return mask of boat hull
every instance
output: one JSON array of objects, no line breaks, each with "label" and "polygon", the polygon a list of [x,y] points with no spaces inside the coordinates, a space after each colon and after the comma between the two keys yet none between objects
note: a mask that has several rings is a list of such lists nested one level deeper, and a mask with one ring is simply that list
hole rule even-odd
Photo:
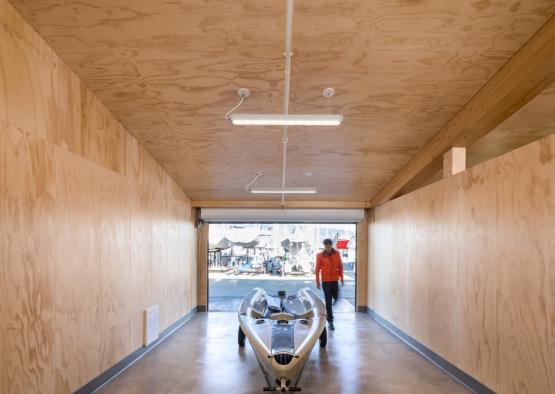
[{"label": "boat hull", "polygon": [[[239,309],[239,321],[240,329],[253,348],[255,355],[268,382],[268,390],[275,391],[287,391],[297,389],[298,380],[314,346],[320,339],[325,330],[326,318],[325,307],[320,299],[308,288],[302,288],[294,295],[287,297],[283,294],[279,296],[270,296],[262,289],[257,288],[246,296]],[[325,345],[325,341],[321,341],[321,345]]]}]

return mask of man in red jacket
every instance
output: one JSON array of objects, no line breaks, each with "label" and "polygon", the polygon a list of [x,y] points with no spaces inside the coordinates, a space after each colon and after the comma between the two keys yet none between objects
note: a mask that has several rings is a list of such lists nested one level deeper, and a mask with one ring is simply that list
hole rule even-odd
[{"label": "man in red jacket", "polygon": [[334,330],[332,304],[332,299],[337,300],[339,291],[338,285],[338,281],[340,278],[342,286],[344,285],[343,268],[341,257],[339,252],[336,251],[332,246],[332,241],[328,239],[323,240],[324,246],[324,251],[318,254],[316,258],[316,267],[315,271],[316,275],[316,284],[318,289],[320,289],[320,275],[321,275],[323,291],[324,291],[328,323],[330,330]]}]

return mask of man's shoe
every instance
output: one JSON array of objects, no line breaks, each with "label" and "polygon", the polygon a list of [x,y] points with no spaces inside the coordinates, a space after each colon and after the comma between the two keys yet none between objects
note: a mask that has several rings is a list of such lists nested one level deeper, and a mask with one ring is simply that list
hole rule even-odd
[{"label": "man's shoe", "polygon": [[328,324],[329,325],[329,329],[333,331],[335,330],[333,322],[330,321]]}]

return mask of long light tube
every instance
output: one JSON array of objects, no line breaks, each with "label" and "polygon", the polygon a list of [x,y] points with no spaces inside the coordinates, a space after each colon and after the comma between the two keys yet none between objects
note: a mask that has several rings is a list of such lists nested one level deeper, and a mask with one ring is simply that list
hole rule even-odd
[{"label": "long light tube", "polygon": [[315,188],[253,188],[249,191],[254,194],[314,194],[317,192]]},{"label": "long light tube", "polygon": [[230,118],[233,125],[247,125],[270,126],[337,126],[341,124],[343,120],[343,115],[337,115],[328,114],[318,115],[286,114],[232,114]]}]

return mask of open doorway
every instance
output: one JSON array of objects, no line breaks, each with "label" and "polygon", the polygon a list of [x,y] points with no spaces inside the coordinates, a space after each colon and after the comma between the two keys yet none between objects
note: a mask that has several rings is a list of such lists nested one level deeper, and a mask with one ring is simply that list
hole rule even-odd
[{"label": "open doorway", "polygon": [[237,311],[242,299],[255,287],[263,288],[271,293],[276,293],[280,290],[285,290],[289,294],[296,292],[299,288],[308,286],[323,298],[323,291],[316,289],[315,276],[315,268],[316,254],[322,251],[324,239],[328,238],[333,241],[333,245],[341,254],[343,264],[345,285],[340,288],[339,299],[333,309],[338,312],[355,312],[356,278],[356,224],[352,223],[341,224],[301,223],[209,223],[208,277],[208,311]]}]

